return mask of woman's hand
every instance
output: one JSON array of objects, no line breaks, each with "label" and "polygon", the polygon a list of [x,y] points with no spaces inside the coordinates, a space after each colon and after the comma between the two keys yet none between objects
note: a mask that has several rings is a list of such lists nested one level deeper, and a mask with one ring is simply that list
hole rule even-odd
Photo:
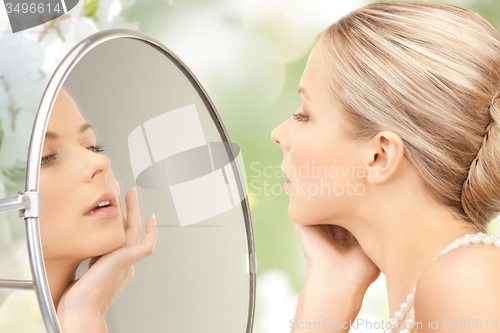
[{"label": "woman's hand", "polygon": [[314,225],[306,226],[295,224],[294,226],[299,236],[306,261],[308,272],[308,277],[319,275],[324,276],[335,281],[359,284],[360,288],[366,288],[378,278],[380,270],[364,252],[355,237],[346,229],[342,227],[334,225]]},{"label": "woman's hand", "polygon": [[88,271],[79,279],[69,286],[61,298],[57,307],[58,317],[63,331],[71,333],[80,332],[91,332],[96,333],[107,332],[104,316],[115,298],[132,278],[134,273],[133,263],[153,253],[157,237],[156,220],[154,215],[145,221],[146,234],[140,243],[141,225],[137,190],[134,188],[127,193],[125,197],[127,209],[126,240],[123,246],[107,254],[91,259]]},{"label": "woman's hand", "polygon": [[[306,280],[299,296],[294,321],[291,326],[291,332],[297,332],[301,327],[299,322],[316,322],[325,323],[324,320],[329,320],[333,322],[348,323],[355,320],[361,308],[364,295],[370,284],[376,280],[380,273],[379,269],[366,255],[353,235],[343,227],[332,225],[320,225],[304,226],[295,224],[295,228],[299,236],[306,261],[308,271]],[[334,330],[340,332],[349,332],[349,326]],[[311,332],[324,332],[323,328]]]}]

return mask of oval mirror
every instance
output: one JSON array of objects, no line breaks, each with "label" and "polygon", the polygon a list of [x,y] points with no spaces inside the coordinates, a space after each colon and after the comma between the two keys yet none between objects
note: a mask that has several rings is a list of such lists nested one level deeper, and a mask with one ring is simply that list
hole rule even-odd
[{"label": "oval mirror", "polygon": [[[17,198],[3,199],[3,209],[21,208],[20,217],[25,219],[33,281],[1,281],[3,288],[35,289],[47,332],[62,332],[59,311],[62,302],[80,298],[67,296],[70,292],[91,297],[103,286],[115,294],[106,298],[109,304],[104,318],[108,332],[130,333],[134,332],[251,332],[254,312],[256,267],[253,236],[243,159],[239,147],[231,142],[218,113],[203,88],[183,62],[161,43],[142,33],[125,29],[112,29],[99,32],[83,40],[70,51],[56,69],[43,95],[32,131],[27,164],[25,191]],[[131,244],[143,244],[143,251],[133,261],[134,273],[122,278],[107,274],[114,263],[110,256]],[[154,245],[153,251],[144,250],[146,241]],[[134,186],[138,195],[138,202],[132,198]],[[156,215],[156,228],[150,217]]]}]

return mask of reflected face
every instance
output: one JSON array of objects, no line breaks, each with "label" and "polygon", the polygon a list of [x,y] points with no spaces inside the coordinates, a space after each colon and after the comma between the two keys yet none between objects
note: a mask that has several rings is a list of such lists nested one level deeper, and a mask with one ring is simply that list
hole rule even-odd
[{"label": "reflected face", "polygon": [[61,90],[53,107],[46,132],[42,154],[39,185],[42,198],[42,215],[40,219],[40,229],[43,246],[44,259],[68,259],[78,261],[110,252],[122,246],[125,241],[125,215],[120,201],[118,185],[112,172],[109,158],[101,154],[93,128],[83,119],[74,101],[65,91]]},{"label": "reflected face", "polygon": [[281,167],[286,176],[290,181],[290,186],[285,185],[285,191],[290,198],[288,210],[289,217],[296,223],[304,225],[321,224],[335,224],[336,219],[351,212],[355,209],[364,192],[364,169],[357,152],[360,147],[358,142],[346,138],[340,125],[341,121],[341,115],[325,89],[326,85],[318,74],[317,56],[313,48],[300,82],[299,92],[302,99],[302,104],[297,112],[298,116],[293,115],[273,130],[271,136],[272,140],[282,148],[284,157]]}]

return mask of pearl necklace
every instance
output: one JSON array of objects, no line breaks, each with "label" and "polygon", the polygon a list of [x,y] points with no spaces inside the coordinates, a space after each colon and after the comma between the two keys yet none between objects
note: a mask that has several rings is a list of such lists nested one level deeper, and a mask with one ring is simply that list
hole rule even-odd
[{"label": "pearl necklace", "polygon": [[[407,301],[401,304],[400,309],[395,311],[394,315],[389,322],[391,325],[385,331],[386,333],[395,332],[397,331],[399,325],[398,323],[405,318],[408,313],[410,317],[400,326],[405,328],[398,332],[400,333],[406,333],[410,332],[413,325],[414,313],[413,305],[414,295],[416,287],[414,287],[412,293],[407,295]],[[488,235],[481,232],[475,234],[468,234],[462,237],[456,239],[449,245],[436,257],[433,260],[446,253],[454,249],[472,244],[477,245],[482,242],[486,245],[493,245],[500,248],[500,238],[495,235]]]}]

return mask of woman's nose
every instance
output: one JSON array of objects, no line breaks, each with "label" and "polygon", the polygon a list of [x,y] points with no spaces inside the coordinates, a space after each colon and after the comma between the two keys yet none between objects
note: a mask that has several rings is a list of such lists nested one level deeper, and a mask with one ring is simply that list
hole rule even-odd
[{"label": "woman's nose", "polygon": [[111,162],[108,157],[99,153],[88,151],[87,156],[85,156],[87,163],[85,163],[85,169],[83,173],[84,177],[84,181],[89,182],[94,180],[100,177],[104,177],[110,168]]},{"label": "woman's nose", "polygon": [[285,126],[288,120],[275,127],[271,134],[271,138],[273,142],[279,145],[283,148],[286,149],[287,139],[287,135]]}]

